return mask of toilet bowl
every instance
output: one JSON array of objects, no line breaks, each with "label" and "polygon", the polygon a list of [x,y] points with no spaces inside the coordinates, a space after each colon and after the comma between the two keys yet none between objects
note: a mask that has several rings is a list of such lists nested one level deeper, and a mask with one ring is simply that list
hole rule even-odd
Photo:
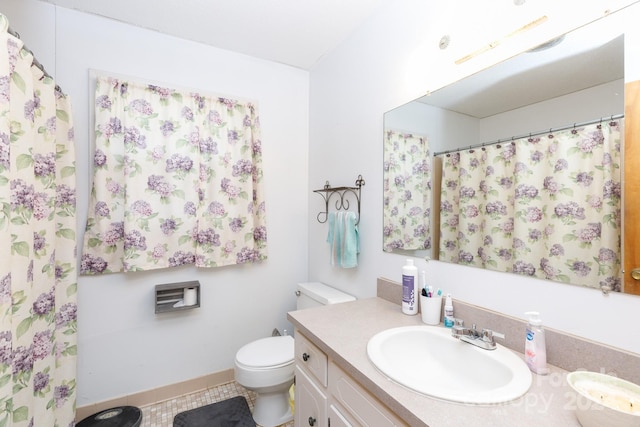
[{"label": "toilet bowl", "polygon": [[[262,427],[274,427],[291,421],[293,417],[289,400],[289,389],[294,379],[295,357],[294,340],[291,336],[286,335],[259,339],[243,346],[236,354],[234,370],[236,382],[247,389],[257,392],[253,412],[254,421]],[[344,293],[323,283],[318,282],[298,283],[296,293],[297,297],[296,306],[298,310],[351,301],[356,299],[352,296]]]},{"label": "toilet bowl", "polygon": [[274,427],[285,423],[293,419],[290,405],[288,391],[294,379],[294,339],[290,336],[276,336],[261,339],[248,343],[238,350],[235,360],[234,372],[236,382],[247,389],[254,391],[256,396],[253,412],[253,419],[262,427]]}]

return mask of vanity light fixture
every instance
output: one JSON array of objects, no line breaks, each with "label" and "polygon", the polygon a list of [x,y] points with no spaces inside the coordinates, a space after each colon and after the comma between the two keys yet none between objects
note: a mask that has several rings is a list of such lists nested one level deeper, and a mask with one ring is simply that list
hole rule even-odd
[{"label": "vanity light fixture", "polygon": [[533,48],[526,51],[528,53],[532,53],[541,51],[549,49],[557,45],[563,41],[565,37],[565,35],[561,35],[561,36],[553,39],[547,42],[541,44]]},{"label": "vanity light fixture", "polygon": [[532,29],[540,25],[548,20],[548,16],[544,15],[539,18],[535,20],[530,22],[523,26],[508,34],[500,39],[495,40],[487,45],[455,61],[455,65],[459,65],[479,55],[496,47],[506,40],[512,37],[524,32]]}]

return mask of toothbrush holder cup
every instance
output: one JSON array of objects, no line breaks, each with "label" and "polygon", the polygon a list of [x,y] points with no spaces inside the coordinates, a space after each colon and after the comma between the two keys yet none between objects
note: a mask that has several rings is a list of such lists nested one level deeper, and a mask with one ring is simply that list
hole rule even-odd
[{"label": "toothbrush holder cup", "polygon": [[430,325],[437,325],[441,322],[442,302],[442,296],[438,296],[426,297],[420,294],[420,306],[421,316],[423,323]]}]

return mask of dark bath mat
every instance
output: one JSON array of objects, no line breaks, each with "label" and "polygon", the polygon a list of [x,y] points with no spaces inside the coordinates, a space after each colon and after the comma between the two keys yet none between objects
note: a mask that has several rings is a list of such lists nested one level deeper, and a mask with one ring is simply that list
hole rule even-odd
[{"label": "dark bath mat", "polygon": [[238,396],[219,402],[179,413],[174,418],[173,423],[173,427],[257,427],[255,423],[246,400],[243,396]]}]

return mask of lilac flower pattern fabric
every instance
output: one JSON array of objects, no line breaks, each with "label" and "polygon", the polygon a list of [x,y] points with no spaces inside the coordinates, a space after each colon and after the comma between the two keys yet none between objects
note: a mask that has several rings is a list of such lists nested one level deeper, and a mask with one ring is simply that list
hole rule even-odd
[{"label": "lilac flower pattern fabric", "polygon": [[439,255],[441,260],[589,287],[621,290],[621,143],[623,132],[623,120],[618,120],[536,137],[518,139],[512,142],[444,155],[440,213],[441,235]]},{"label": "lilac flower pattern fabric", "polygon": [[71,109],[68,99],[57,89],[53,80],[33,65],[33,55],[23,49],[22,41],[3,32],[0,36],[0,206],[0,235],[3,250],[0,259],[0,426],[68,426],[74,423],[76,394],[77,310],[75,157]]},{"label": "lilac flower pattern fabric", "polygon": [[391,253],[394,249],[413,250],[426,250],[431,249],[431,235],[430,224],[432,192],[431,187],[431,170],[429,146],[427,137],[415,134],[388,129],[385,133],[384,148],[384,201],[383,250]]},{"label": "lilac flower pattern fabric", "polygon": [[138,271],[192,265],[199,267],[214,267],[266,260],[266,233],[265,206],[262,185],[262,152],[258,111],[255,104],[100,76],[96,82],[94,176],[81,264],[81,274],[95,274]]}]

